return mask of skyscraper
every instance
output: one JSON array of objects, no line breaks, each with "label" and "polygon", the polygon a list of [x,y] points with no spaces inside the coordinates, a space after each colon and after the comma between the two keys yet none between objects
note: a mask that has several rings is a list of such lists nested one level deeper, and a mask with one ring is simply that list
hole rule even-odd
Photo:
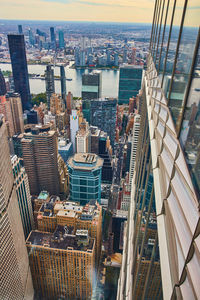
[{"label": "skyscraper", "polygon": [[[199,79],[197,72],[199,67],[200,41],[199,20],[200,8],[195,6],[195,1],[166,1],[161,2],[155,1],[155,7],[147,66],[142,85],[142,94],[140,98],[140,106],[141,122],[135,169],[132,182],[130,213],[124,244],[124,254],[118,292],[118,299],[132,298],[137,294],[139,299],[158,299],[160,292],[159,274],[155,268],[155,263],[160,261],[163,299],[198,299],[200,295],[198,280],[200,276],[199,257],[200,246],[198,241],[200,216],[199,209],[199,189],[200,185],[199,168],[199,144],[200,140],[199,113],[200,106],[198,93]],[[152,215],[156,216],[157,229],[152,237],[147,238],[148,232],[152,227]],[[151,262],[146,270],[142,271],[143,263],[146,258]],[[142,242],[140,242],[141,233],[143,235]],[[149,254],[149,258],[143,256]],[[144,220],[147,225],[143,224]]]},{"label": "skyscraper", "polygon": [[31,276],[29,266],[27,251],[26,251],[24,234],[21,220],[16,191],[14,184],[14,178],[12,172],[12,168],[7,139],[7,131],[5,123],[3,121],[3,116],[0,114],[0,166],[1,164],[0,173],[0,191],[1,189],[0,198],[0,222],[1,244],[1,254],[0,265],[1,273],[0,296],[1,299],[17,299],[21,300],[26,299],[33,299],[34,295]]},{"label": "skyscraper", "polygon": [[64,34],[64,32],[60,30],[59,33],[59,48],[62,49],[65,47]]},{"label": "skyscraper", "polygon": [[50,27],[50,36],[52,47],[55,48],[56,39],[54,29],[54,27]]},{"label": "skyscraper", "polygon": [[120,104],[128,104],[129,102],[129,98],[136,97],[141,87],[141,83],[143,70],[143,67],[139,66],[127,65],[125,64],[120,67],[119,85],[118,102]]},{"label": "skyscraper", "polygon": [[46,87],[47,103],[48,109],[50,109],[50,98],[53,93],[55,93],[54,76],[54,71],[55,70],[51,69],[51,65],[47,65],[45,73],[45,81]]},{"label": "skyscraper", "polygon": [[31,106],[31,99],[29,83],[27,64],[25,46],[24,35],[10,35],[12,34],[8,35],[8,40],[10,55],[12,67],[13,79],[14,77],[15,92],[19,93],[21,97],[23,111],[25,110],[29,110]]},{"label": "skyscraper", "polygon": [[60,66],[60,70],[61,86],[61,94],[65,108],[67,108],[66,97],[66,81],[65,70],[64,66]]},{"label": "skyscraper", "polygon": [[70,131],[71,141],[73,145],[73,150],[75,153],[76,149],[76,132],[78,131],[79,125],[79,119],[77,113],[77,111],[76,110],[72,110],[70,117]]},{"label": "skyscraper", "polygon": [[131,150],[130,164],[129,173],[129,184],[133,183],[132,182],[134,171],[136,160],[136,155],[138,142],[140,127],[140,119],[141,119],[139,114],[136,114],[134,117],[133,131],[132,133]]},{"label": "skyscraper", "polygon": [[91,299],[93,289],[95,285],[95,240],[90,238],[88,234],[88,230],[77,230],[75,231],[73,226],[62,226],[58,225],[54,233],[50,233],[38,231],[32,231],[26,242],[29,255],[30,264],[33,280],[34,287],[37,295],[40,299],[48,299],[52,300],[61,299]]},{"label": "skyscraper", "polygon": [[72,157],[70,157],[68,161],[68,165],[70,184],[70,201],[80,202],[81,205],[86,204],[91,200],[96,200],[94,201],[100,202],[101,196],[101,176],[103,163],[103,159],[102,159],[95,154],[85,153],[77,153]]},{"label": "skyscraper", "polygon": [[58,172],[57,149],[57,141],[56,132],[51,130],[46,126],[42,126],[40,127],[33,127],[30,132],[25,133],[21,141],[22,145],[23,159],[26,172],[28,175],[29,182],[31,195],[38,195],[41,190],[46,190],[54,195],[59,195],[59,176]]},{"label": "skyscraper", "polygon": [[0,96],[2,96],[6,94],[6,86],[5,79],[0,69]]},{"label": "skyscraper", "polygon": [[100,71],[93,71],[93,72],[86,74],[86,73],[82,75],[82,99],[85,100],[97,99],[101,97],[102,85],[102,75]]},{"label": "skyscraper", "polygon": [[24,125],[22,108],[20,95],[17,93],[9,93],[5,95],[7,96],[5,97],[0,99],[0,113],[4,114],[5,119],[8,131],[8,136],[11,137],[15,134],[19,134],[24,132]]},{"label": "skyscraper", "polygon": [[22,25],[18,25],[18,32],[19,34],[23,34],[23,32]]},{"label": "skyscraper", "polygon": [[34,227],[33,213],[32,208],[31,197],[29,188],[29,184],[28,177],[25,171],[24,167],[22,167],[19,159],[15,154],[11,159],[12,167],[14,178],[14,182],[17,194],[18,203],[24,232],[25,239],[26,239],[31,231]]},{"label": "skyscraper", "polygon": [[91,100],[90,103],[90,124],[97,127],[107,133],[110,139],[112,147],[114,146],[115,136],[116,117],[117,109],[117,100],[112,98],[104,98],[106,99]]}]

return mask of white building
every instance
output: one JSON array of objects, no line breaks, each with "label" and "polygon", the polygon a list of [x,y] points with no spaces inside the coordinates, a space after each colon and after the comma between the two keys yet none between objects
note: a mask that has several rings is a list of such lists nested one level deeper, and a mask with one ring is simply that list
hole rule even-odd
[{"label": "white building", "polygon": [[76,147],[75,143],[76,135],[77,130],[78,132],[79,126],[77,111],[76,110],[72,110],[72,112],[70,118],[70,129],[71,137],[71,141],[73,145],[73,151],[75,152]]},{"label": "white building", "polygon": [[129,184],[131,185],[132,180],[134,172],[136,156],[138,141],[139,132],[140,128],[140,115],[138,114],[136,114],[134,118],[134,122],[133,129],[132,138],[131,155],[130,163],[129,174]]}]

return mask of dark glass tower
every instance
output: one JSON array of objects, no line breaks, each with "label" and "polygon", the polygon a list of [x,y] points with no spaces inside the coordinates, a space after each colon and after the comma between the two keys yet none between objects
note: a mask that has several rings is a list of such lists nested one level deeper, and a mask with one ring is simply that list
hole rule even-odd
[{"label": "dark glass tower", "polygon": [[6,93],[6,85],[4,77],[0,69],[0,96],[3,95],[7,94]]},{"label": "dark glass tower", "polygon": [[142,77],[143,68],[141,66],[137,66],[127,65],[126,64],[121,67],[120,68],[119,88],[118,103],[121,104],[128,104],[130,98],[135,97],[138,93],[141,87],[141,83]]},{"label": "dark glass tower", "polygon": [[54,71],[55,70],[51,69],[51,65],[49,65],[46,67],[45,76],[46,89],[47,101],[48,109],[50,109],[50,98],[53,93],[55,93],[54,76]]},{"label": "dark glass tower", "polygon": [[56,41],[55,36],[54,27],[50,27],[50,33],[51,43],[55,43],[55,39]]},{"label": "dark glass tower", "polygon": [[13,77],[14,81],[15,88],[15,92],[18,92],[21,96],[23,110],[26,110],[30,109],[31,103],[31,99],[29,83],[28,74],[26,55],[25,46],[24,35],[14,35],[10,34],[12,35],[8,35],[8,41],[11,60]]},{"label": "dark glass tower", "polygon": [[64,105],[66,106],[64,107],[68,106],[66,104],[66,79],[64,66],[60,66],[60,70],[61,84],[61,93]]},{"label": "dark glass tower", "polygon": [[23,34],[23,32],[22,25],[18,25],[18,32],[19,34]]},{"label": "dark glass tower", "polygon": [[64,32],[63,31],[59,31],[59,48],[61,49],[65,47],[64,36]]}]

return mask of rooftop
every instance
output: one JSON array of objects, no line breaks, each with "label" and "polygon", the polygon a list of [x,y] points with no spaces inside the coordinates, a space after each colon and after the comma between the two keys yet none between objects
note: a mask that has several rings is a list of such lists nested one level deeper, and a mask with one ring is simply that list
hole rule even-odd
[{"label": "rooftop", "polygon": [[76,153],[74,156],[70,157],[67,164],[76,169],[91,169],[101,167],[103,166],[103,159],[102,159],[98,156],[96,154],[90,153]]},{"label": "rooftop", "polygon": [[39,200],[45,200],[49,197],[49,193],[46,191],[41,191],[38,197]]},{"label": "rooftop", "polygon": [[[88,237],[88,234],[86,237],[86,231],[82,236],[79,232],[76,234],[73,226],[57,226],[57,227],[54,233],[48,233],[35,230],[31,232],[29,236],[26,241],[27,246],[37,246],[63,250],[72,250],[88,252],[92,252],[94,244],[94,240]],[[87,238],[83,240],[83,236]]]}]

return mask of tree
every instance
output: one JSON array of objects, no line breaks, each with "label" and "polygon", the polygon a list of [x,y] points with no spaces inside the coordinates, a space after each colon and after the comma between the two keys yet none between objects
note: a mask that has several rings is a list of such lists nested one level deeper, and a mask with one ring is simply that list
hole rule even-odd
[{"label": "tree", "polygon": [[40,102],[47,103],[47,100],[46,93],[40,93],[36,95],[33,95],[32,100],[32,104],[34,105],[38,105],[39,107]]}]

